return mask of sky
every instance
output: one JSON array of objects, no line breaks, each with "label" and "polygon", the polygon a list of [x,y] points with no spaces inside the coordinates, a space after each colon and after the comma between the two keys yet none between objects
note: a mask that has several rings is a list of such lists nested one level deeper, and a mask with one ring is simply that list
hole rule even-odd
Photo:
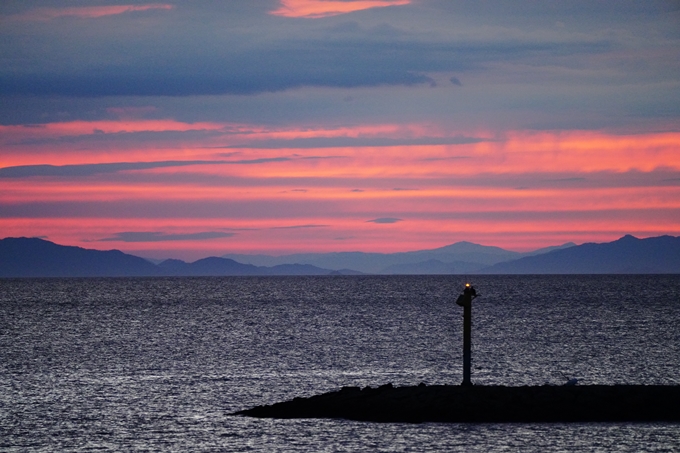
[{"label": "sky", "polygon": [[676,1],[510,0],[418,0],[80,1],[2,0],[0,14],[0,237],[41,237],[60,244],[105,250],[116,249],[146,257],[193,259],[230,253],[286,253],[346,251],[391,252],[431,249],[463,240],[522,252],[567,242],[609,242],[629,233],[638,237],[680,234],[680,3]]}]

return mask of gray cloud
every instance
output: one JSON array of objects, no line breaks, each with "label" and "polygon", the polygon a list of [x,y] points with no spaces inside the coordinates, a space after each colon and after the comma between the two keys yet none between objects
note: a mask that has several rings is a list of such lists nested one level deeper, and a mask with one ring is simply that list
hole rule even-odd
[{"label": "gray cloud", "polygon": [[[399,85],[410,86],[422,84],[436,85],[426,73],[440,71],[463,71],[480,68],[487,62],[519,60],[536,57],[551,58],[576,54],[604,53],[613,49],[613,44],[605,41],[567,42],[448,43],[440,42],[385,42],[357,39],[345,40],[279,42],[268,48],[230,54],[200,55],[204,52],[170,53],[157,59],[146,59],[141,52],[131,51],[130,62],[125,65],[113,65],[108,61],[98,61],[97,55],[91,55],[93,70],[89,72],[66,68],[56,73],[48,69],[25,72],[17,77],[16,72],[0,71],[0,95],[54,95],[84,97],[111,96],[179,96],[236,94],[245,95],[279,91],[307,86],[348,88],[387,85]],[[157,61],[164,61],[163,67],[158,65]]]},{"label": "gray cloud", "polygon": [[[19,50],[10,38],[0,49],[7,63],[0,71],[0,95],[54,95],[80,97],[121,96],[182,96],[230,94],[245,95],[279,91],[302,87],[373,87],[385,85],[436,85],[429,73],[441,71],[461,72],[483,68],[490,62],[540,60],[548,64],[554,59],[566,56],[608,52],[618,46],[612,41],[586,35],[565,39],[556,34],[533,40],[528,34],[494,39],[470,35],[453,40],[444,29],[438,29],[426,34],[410,31],[413,23],[400,23],[399,14],[406,11],[423,14],[423,10],[414,5],[381,12],[386,19],[379,25],[370,22],[348,23],[343,17],[312,21],[295,21],[266,15],[272,3],[243,8],[235,2],[197,5],[192,2],[178,2],[173,11],[149,11],[144,16],[154,17],[158,27],[150,28],[136,16],[118,15],[91,21],[73,20],[36,23],[8,24],[5,33],[15,36],[31,35],[31,41],[24,40]],[[358,13],[370,19],[373,12]],[[218,28],[229,32],[213,33]]]},{"label": "gray cloud", "polygon": [[246,165],[259,164],[275,162],[283,162],[293,160],[293,158],[287,157],[275,157],[273,158],[268,158],[248,159],[236,161],[225,161],[219,163],[230,164],[239,164]]},{"label": "gray cloud", "polygon": [[328,227],[331,225],[317,224],[307,224],[303,225],[299,225],[285,226],[275,227],[269,228],[273,230],[280,229],[296,229],[317,228],[323,228]]},{"label": "gray cloud", "polygon": [[[212,120],[264,124],[353,124],[381,122],[439,122],[457,130],[558,129],[659,128],[653,121],[662,117],[670,125],[680,115],[678,2],[665,0],[601,2],[578,0],[567,2],[457,2],[433,0],[315,20],[274,17],[266,14],[278,5],[275,0],[240,2],[169,2],[175,9],[124,14],[90,20],[69,18],[37,23],[6,22],[7,15],[25,13],[46,3],[42,0],[7,1],[0,7],[0,27],[6,39],[0,40],[0,125],[76,120],[112,119],[108,108],[153,106],[157,110],[143,114],[147,118],[173,118],[186,121]],[[131,147],[138,140],[163,141],[199,140],[211,131],[167,135],[148,133],[58,139],[65,143],[92,140],[128,142]],[[243,145],[276,148],[314,146],[314,141],[247,143]],[[365,146],[391,146],[399,143],[375,139],[364,142]],[[330,139],[319,146],[362,146]],[[290,90],[299,87],[340,87],[345,89]],[[349,90],[353,87],[381,87],[373,90]],[[435,79],[437,88],[427,87]]]},{"label": "gray cloud", "polygon": [[118,232],[112,237],[100,239],[96,242],[122,241],[120,242],[158,242],[171,241],[194,240],[206,240],[231,237],[235,235],[235,233],[220,232],[206,232],[179,234],[170,234],[159,232]]},{"label": "gray cloud", "polygon": [[396,223],[400,221],[402,221],[402,219],[398,218],[387,217],[383,217],[365,221],[368,223],[385,224],[389,224]]},{"label": "gray cloud", "polygon": [[436,157],[424,158],[419,160],[426,162],[435,161],[459,160],[464,159],[469,159],[472,157],[467,155],[462,155],[460,156]]},{"label": "gray cloud", "polygon": [[302,160],[316,160],[337,159],[345,159],[349,157],[347,156],[340,155],[320,156],[302,156],[298,154],[293,154],[293,156]]},{"label": "gray cloud", "polygon": [[194,141],[219,136],[225,133],[221,131],[211,130],[191,130],[187,131],[150,131],[128,132],[118,132],[106,133],[99,131],[89,134],[71,135],[46,138],[33,138],[20,140],[15,142],[6,143],[10,145],[43,145],[67,143],[73,144],[82,143],[92,143],[111,142],[136,144],[142,142],[169,142],[180,143],[183,141]]},{"label": "gray cloud", "polygon": [[168,167],[174,167],[205,164],[214,164],[214,161],[166,161],[162,162],[135,162],[88,164],[62,165],[63,166],[49,165],[32,165],[16,166],[0,168],[0,178],[17,178],[41,176],[58,177],[79,177],[88,176],[105,173],[113,173],[122,171],[139,170]]},{"label": "gray cloud", "polygon": [[179,167],[199,165],[248,165],[290,161],[293,158],[285,157],[250,159],[232,161],[212,161],[206,160],[184,161],[133,162],[65,165],[60,166],[52,165],[34,165],[16,166],[0,168],[0,178],[20,178],[41,176],[54,177],[82,177],[91,176],[96,174],[113,173],[124,171],[141,170],[170,167]]},{"label": "gray cloud", "polygon": [[341,211],[345,208],[343,201],[331,200],[320,203],[303,199],[279,200],[264,199],[246,200],[232,200],[228,199],[206,200],[199,203],[194,200],[166,199],[113,200],[109,201],[103,200],[90,201],[86,200],[69,201],[4,202],[0,196],[0,218],[12,218],[16,217],[33,218],[102,218],[109,219],[117,217],[124,218],[163,219],[176,220],[179,213],[183,218],[204,219],[277,219],[281,222],[296,223],[298,219],[308,217],[311,211],[322,218],[342,217]]}]

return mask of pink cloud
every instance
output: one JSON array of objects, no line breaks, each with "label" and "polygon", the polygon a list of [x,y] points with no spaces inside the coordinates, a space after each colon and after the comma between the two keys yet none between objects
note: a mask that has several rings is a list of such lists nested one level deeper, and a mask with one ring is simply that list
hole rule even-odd
[{"label": "pink cloud", "polygon": [[280,0],[281,6],[277,9],[270,12],[269,14],[287,17],[319,18],[343,14],[374,8],[411,4],[411,0],[351,0],[347,1],[333,0]]},{"label": "pink cloud", "polygon": [[[191,240],[172,242],[178,256],[202,256],[220,251],[327,251],[334,250],[399,251],[434,248],[460,239],[524,250],[569,241],[607,241],[629,232],[642,237],[661,234],[680,234],[680,184],[674,182],[680,170],[680,133],[658,133],[620,135],[589,131],[552,132],[512,131],[489,141],[451,145],[350,146],[339,148],[225,150],[218,147],[248,137],[256,139],[314,137],[412,137],[445,135],[438,127],[422,125],[370,125],[330,128],[287,128],[218,123],[185,123],[169,119],[54,123],[37,126],[0,126],[2,136],[22,133],[24,137],[145,131],[216,130],[218,138],[197,139],[194,146],[161,147],[154,140],[123,148],[117,142],[89,143],[82,150],[58,148],[48,142],[38,151],[27,148],[17,152],[1,147],[3,167],[27,165],[83,165],[99,163],[196,160],[198,164],[143,168],[85,176],[60,176],[0,179],[0,229],[7,235],[46,235],[57,242],[92,247],[80,239],[95,240],[119,231],[160,231],[170,234],[240,229],[238,236],[211,239],[212,253]],[[151,243],[106,243],[125,250],[166,251]],[[481,132],[448,131],[449,135],[485,136]],[[279,228],[292,225],[328,225],[323,228]],[[402,219],[396,222],[366,222],[372,219]],[[204,161],[221,161],[219,165],[200,164]]]}]

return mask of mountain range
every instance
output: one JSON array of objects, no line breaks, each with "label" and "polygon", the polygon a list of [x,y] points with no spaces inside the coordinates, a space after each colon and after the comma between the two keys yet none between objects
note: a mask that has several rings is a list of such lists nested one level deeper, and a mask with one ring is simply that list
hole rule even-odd
[{"label": "mountain range", "polygon": [[627,235],[617,240],[607,243],[566,244],[525,253],[512,252],[504,249],[465,242],[460,242],[436,249],[388,254],[355,252],[300,254],[275,257],[266,255],[226,255],[222,257],[209,257],[189,263],[174,258],[157,263],[116,250],[103,251],[60,245],[38,238],[7,238],[0,240],[0,277],[78,277],[191,276],[318,275],[387,274],[535,274],[680,273],[680,237],[664,236],[642,239]]},{"label": "mountain range", "polygon": [[492,274],[669,274],[680,273],[680,237],[664,236],[640,239],[627,235],[617,240],[607,243],[589,243],[536,256],[525,257],[509,262],[498,263],[485,269],[483,273]]},{"label": "mountain range", "polygon": [[494,264],[546,253],[559,249],[575,246],[574,242],[558,246],[545,248],[526,253],[513,252],[498,247],[481,245],[463,241],[436,249],[406,252],[388,253],[341,252],[297,254],[279,256],[259,255],[229,254],[222,257],[244,263],[262,266],[273,266],[288,263],[306,264],[333,270],[350,269],[364,273],[375,274],[458,274],[478,272]]},{"label": "mountain range", "polygon": [[117,277],[172,276],[281,275],[327,275],[333,271],[307,265],[291,264],[269,267],[262,267],[239,263],[229,259],[214,257],[209,257],[189,263],[179,260],[171,259],[155,264],[143,258],[127,254],[117,250],[103,251],[60,245],[39,238],[6,238],[0,241],[0,277]]}]

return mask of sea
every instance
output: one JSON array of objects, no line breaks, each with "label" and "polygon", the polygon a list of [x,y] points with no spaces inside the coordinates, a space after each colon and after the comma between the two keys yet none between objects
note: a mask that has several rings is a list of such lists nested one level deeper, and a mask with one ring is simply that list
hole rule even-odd
[{"label": "sea", "polygon": [[177,451],[181,452],[680,452],[680,423],[517,423],[513,424],[377,423],[327,419],[260,419],[231,415],[246,408],[337,390],[344,386],[459,384],[462,380],[462,309],[454,303],[467,281],[481,294],[472,304],[472,382],[477,385],[561,385],[576,377],[578,385],[643,384],[680,385],[680,275],[586,275],[578,276],[347,276],[297,277],[0,279],[0,452]]}]

